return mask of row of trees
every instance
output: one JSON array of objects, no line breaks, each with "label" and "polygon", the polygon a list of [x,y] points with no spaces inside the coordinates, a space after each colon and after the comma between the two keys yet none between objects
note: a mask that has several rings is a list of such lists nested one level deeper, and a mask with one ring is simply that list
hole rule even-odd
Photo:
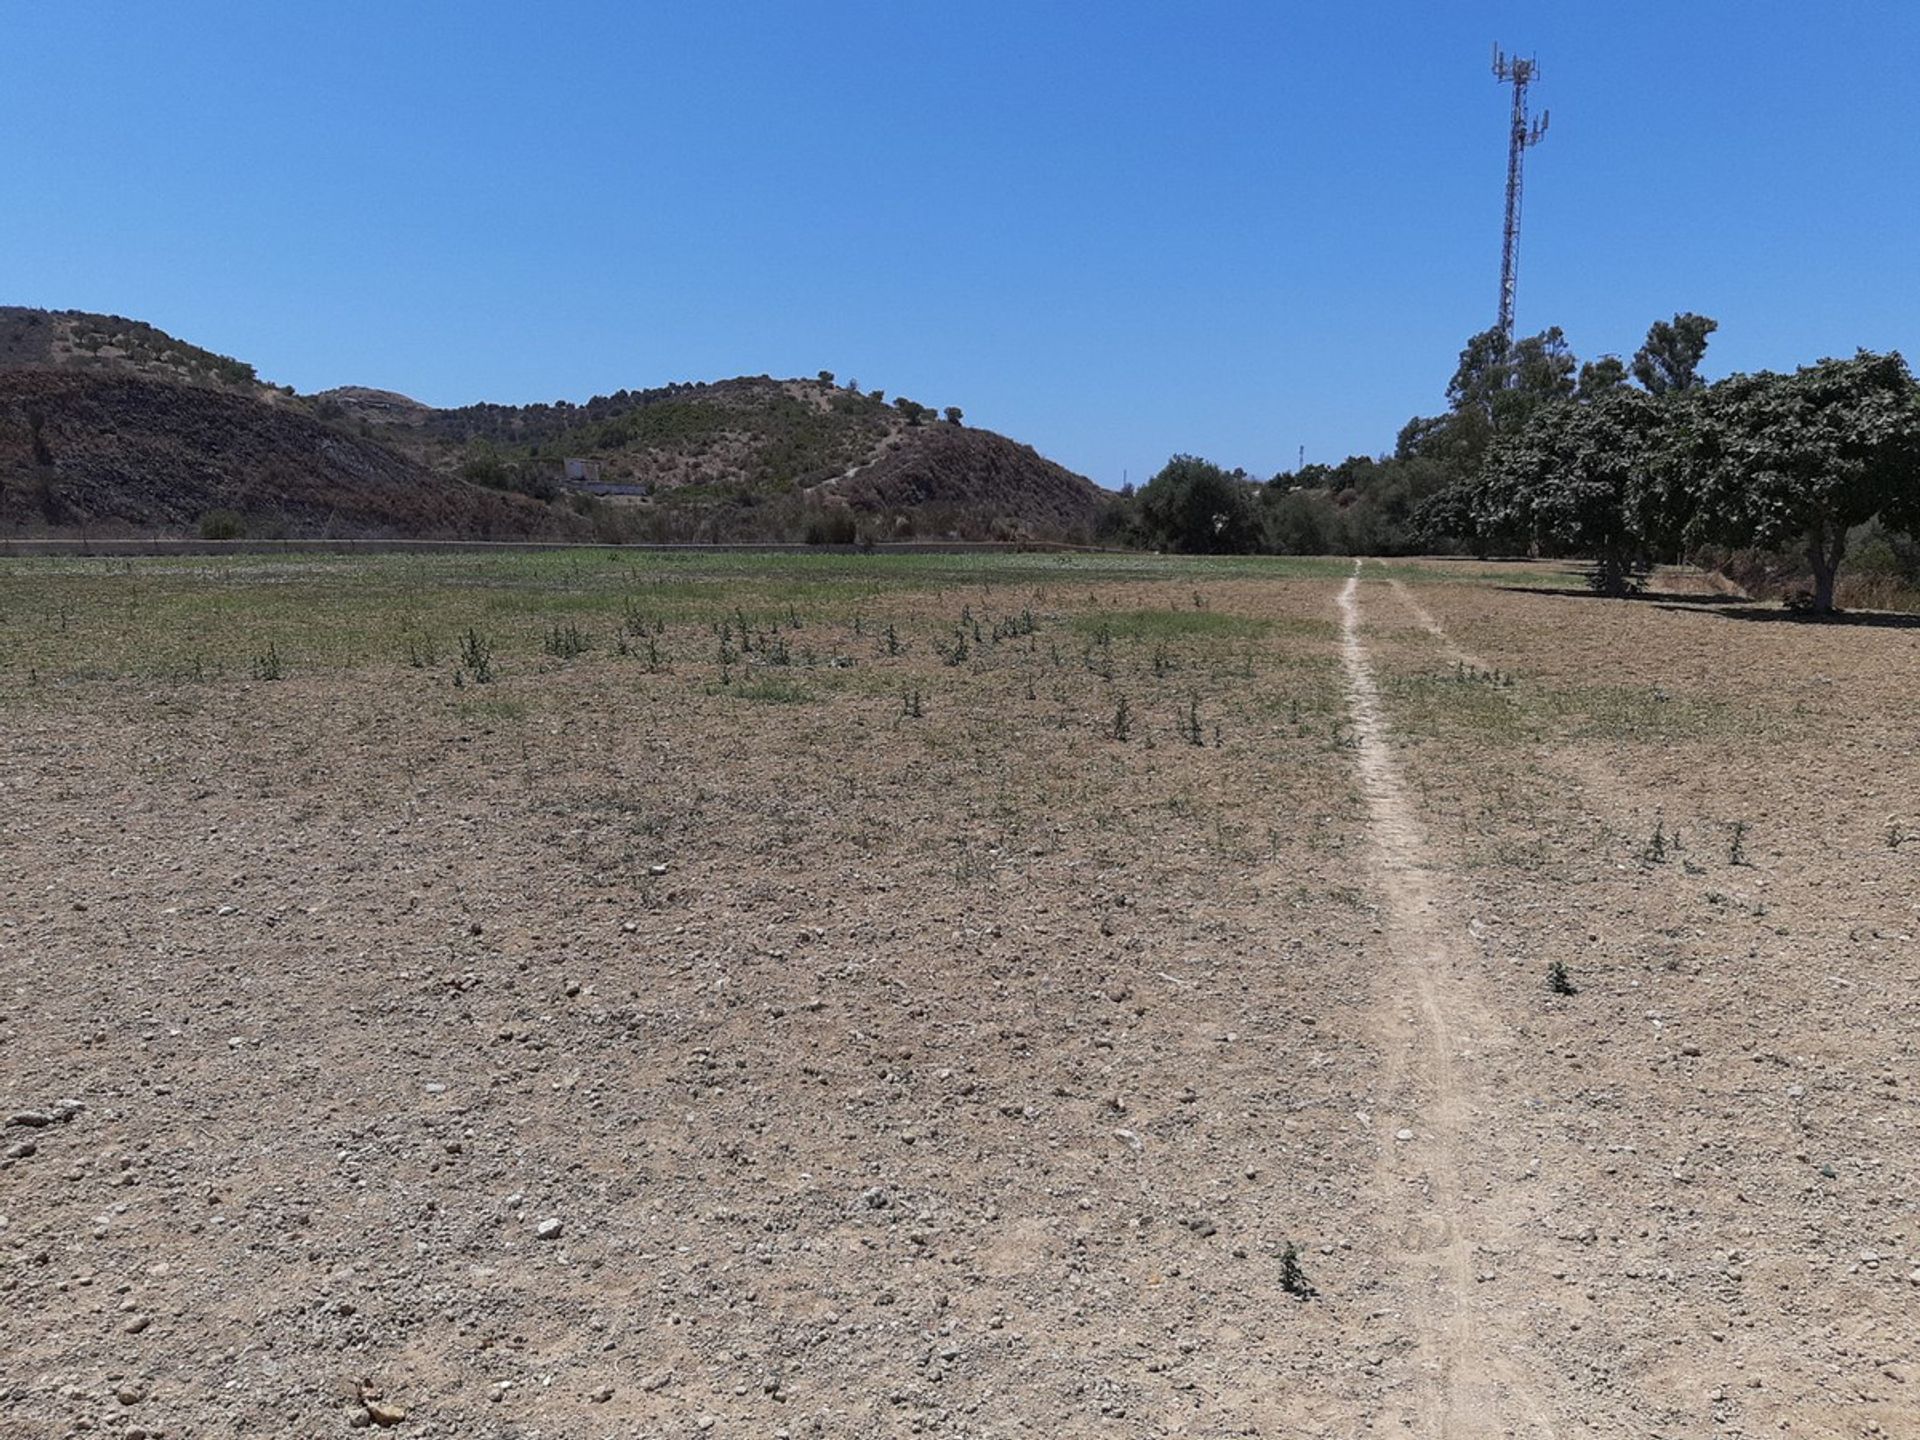
[{"label": "row of trees", "polygon": [[1920,530],[1920,390],[1900,355],[1860,352],[1851,359],[1825,359],[1789,374],[1759,371],[1705,384],[1698,370],[1715,322],[1692,314],[1656,326],[1633,368],[1634,386],[1622,374],[1592,385],[1582,381],[1490,441],[1474,477],[1435,498],[1423,516],[1430,534],[1468,539],[1477,551],[1515,550],[1590,558],[1596,588],[1614,595],[1633,590],[1651,565],[1708,545],[1801,552],[1811,579],[1810,608],[1830,612],[1850,530],[1876,520],[1893,530]]},{"label": "row of trees", "polygon": [[1763,372],[1707,383],[1701,370],[1716,321],[1685,312],[1653,325],[1634,356],[1578,361],[1558,327],[1512,342],[1496,329],[1473,337],[1461,353],[1443,414],[1409,421],[1390,455],[1283,473],[1264,483],[1193,456],[1177,456],[1137,494],[1116,501],[1103,525],[1105,538],[1191,552],[1400,553],[1417,550],[1513,551],[1591,559],[1596,588],[1616,595],[1636,588],[1650,566],[1709,546],[1802,552],[1815,610],[1830,610],[1849,532],[1869,521],[1920,535],[1920,390],[1898,353],[1822,361],[1789,374]]}]

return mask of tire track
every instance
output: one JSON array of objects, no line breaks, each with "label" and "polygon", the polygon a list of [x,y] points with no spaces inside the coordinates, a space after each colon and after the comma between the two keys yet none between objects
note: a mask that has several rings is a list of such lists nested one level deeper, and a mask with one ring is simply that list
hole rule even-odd
[{"label": "tire track", "polygon": [[[1386,1059],[1385,1111],[1372,1117],[1377,1140],[1376,1201],[1406,1293],[1405,1316],[1416,1338],[1418,1434],[1435,1437],[1554,1436],[1546,1415],[1527,1393],[1509,1355],[1519,1341],[1504,1334],[1496,1313],[1475,1303],[1475,1232],[1471,1203],[1462,1188],[1463,1159],[1486,1102],[1459,1061],[1459,1036],[1493,1035],[1502,1025],[1459,971],[1443,887],[1429,863],[1430,844],[1390,748],[1376,679],[1361,627],[1359,563],[1337,597],[1342,623],[1342,660],[1359,782],[1365,802],[1388,961],[1376,1038]],[[1422,623],[1438,636],[1439,625],[1427,615]]]}]

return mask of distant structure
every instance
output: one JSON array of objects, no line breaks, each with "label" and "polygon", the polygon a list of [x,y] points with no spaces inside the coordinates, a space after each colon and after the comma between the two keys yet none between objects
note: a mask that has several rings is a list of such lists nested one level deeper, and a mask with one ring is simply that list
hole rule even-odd
[{"label": "distant structure", "polygon": [[600,482],[601,468],[599,462],[582,458],[564,458],[564,477],[567,482],[575,485]]},{"label": "distant structure", "polygon": [[1507,56],[1496,43],[1493,50],[1493,72],[1498,82],[1510,85],[1513,91],[1498,320],[1498,329],[1509,343],[1513,338],[1517,265],[1523,189],[1523,158],[1526,151],[1541,142],[1547,132],[1549,116],[1545,111],[1530,124],[1526,102],[1527,87],[1539,76],[1535,59]]}]

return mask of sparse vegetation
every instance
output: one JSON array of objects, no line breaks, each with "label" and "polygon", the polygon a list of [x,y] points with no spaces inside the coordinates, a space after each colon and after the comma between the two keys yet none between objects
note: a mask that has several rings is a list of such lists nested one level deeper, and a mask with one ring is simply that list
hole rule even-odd
[{"label": "sparse vegetation", "polygon": [[491,646],[470,626],[460,640],[460,666],[475,684],[489,684],[494,678]]}]

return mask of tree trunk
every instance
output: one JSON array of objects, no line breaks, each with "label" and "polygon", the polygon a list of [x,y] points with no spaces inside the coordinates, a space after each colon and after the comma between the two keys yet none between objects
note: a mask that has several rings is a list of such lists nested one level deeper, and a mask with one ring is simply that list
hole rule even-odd
[{"label": "tree trunk", "polygon": [[1609,549],[1602,552],[1596,559],[1593,580],[1593,588],[1602,595],[1614,598],[1624,598],[1629,592],[1627,581],[1627,565],[1618,552]]},{"label": "tree trunk", "polygon": [[1807,556],[1812,570],[1814,583],[1812,609],[1817,613],[1832,613],[1834,609],[1834,590],[1838,568],[1843,557],[1846,538],[1845,528],[1824,517],[1811,527],[1808,536]]}]

